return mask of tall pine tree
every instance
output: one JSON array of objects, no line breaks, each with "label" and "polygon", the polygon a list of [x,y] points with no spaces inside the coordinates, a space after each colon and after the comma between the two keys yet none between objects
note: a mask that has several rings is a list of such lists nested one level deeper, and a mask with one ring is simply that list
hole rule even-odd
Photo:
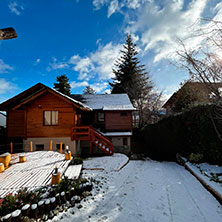
[{"label": "tall pine tree", "polygon": [[112,70],[115,76],[112,83],[109,83],[111,87],[111,94],[122,93],[127,93],[131,101],[138,111],[139,121],[138,125],[141,127],[144,125],[144,109],[148,103],[149,96],[153,87],[152,81],[150,79],[149,74],[146,70],[144,65],[141,65],[139,60],[137,57],[138,53],[136,49],[136,44],[132,40],[131,35],[127,35],[126,42],[123,46],[123,50],[120,50],[121,54],[120,58],[116,61],[115,65],[115,69]]},{"label": "tall pine tree", "polygon": [[59,83],[54,83],[54,87],[53,88],[58,91],[64,94],[69,96],[71,93],[70,91],[71,87],[69,83],[69,80],[66,75],[62,74],[64,75],[58,76],[57,75],[56,81]]}]

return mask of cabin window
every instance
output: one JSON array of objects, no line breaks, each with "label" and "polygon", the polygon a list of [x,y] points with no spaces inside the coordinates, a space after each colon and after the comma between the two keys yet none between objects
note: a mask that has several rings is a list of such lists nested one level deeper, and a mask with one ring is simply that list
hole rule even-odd
[{"label": "cabin window", "polygon": [[120,115],[123,116],[127,116],[127,112],[121,112]]},{"label": "cabin window", "polygon": [[48,126],[51,125],[58,125],[58,111],[44,111],[44,125]]},{"label": "cabin window", "polygon": [[124,137],[123,140],[123,146],[127,146],[127,138]]},{"label": "cabin window", "polygon": [[44,144],[36,144],[36,151],[40,151],[44,150]]},{"label": "cabin window", "polygon": [[104,122],[105,120],[105,113],[103,112],[98,112],[97,116],[97,120],[100,122]]}]

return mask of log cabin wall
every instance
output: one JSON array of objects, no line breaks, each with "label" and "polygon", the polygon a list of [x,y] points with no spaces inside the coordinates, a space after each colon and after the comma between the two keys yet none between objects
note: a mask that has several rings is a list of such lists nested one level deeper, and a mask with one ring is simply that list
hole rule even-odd
[{"label": "log cabin wall", "polygon": [[[27,134],[26,136],[27,138],[40,137],[70,137],[71,133],[71,129],[74,125],[75,115],[75,109],[71,104],[48,92],[47,92],[28,104],[27,107],[27,131],[26,129]],[[45,126],[43,121],[44,117],[44,111],[58,111],[58,125],[53,126],[51,125],[49,126]]]},{"label": "log cabin wall", "polygon": [[24,138],[25,136],[25,110],[21,109],[22,110],[11,110],[7,111],[7,136],[11,138],[20,138],[18,137]]},{"label": "log cabin wall", "polygon": [[106,111],[105,114],[105,130],[108,131],[132,131],[132,116],[130,111]]}]

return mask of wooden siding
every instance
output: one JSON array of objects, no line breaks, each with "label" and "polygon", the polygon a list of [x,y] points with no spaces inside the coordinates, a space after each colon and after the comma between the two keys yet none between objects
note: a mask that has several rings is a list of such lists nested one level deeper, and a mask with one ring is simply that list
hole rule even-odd
[{"label": "wooden siding", "polygon": [[25,136],[25,110],[9,110],[7,113],[7,133],[8,137],[12,137],[13,138],[18,137],[16,138],[20,137],[24,138]]},{"label": "wooden siding", "polygon": [[[132,131],[132,116],[130,111],[108,111],[106,112],[105,113],[105,130],[110,131]],[[128,114],[125,116],[121,116],[121,113],[124,112]]]},{"label": "wooden siding", "polygon": [[[70,104],[56,96],[51,94],[52,93],[47,92],[28,104],[27,105],[27,138],[34,137],[70,137],[71,133],[71,129],[74,125],[75,108]],[[43,121],[43,115],[44,111],[59,111],[58,118],[58,125],[54,126],[44,126]]]}]

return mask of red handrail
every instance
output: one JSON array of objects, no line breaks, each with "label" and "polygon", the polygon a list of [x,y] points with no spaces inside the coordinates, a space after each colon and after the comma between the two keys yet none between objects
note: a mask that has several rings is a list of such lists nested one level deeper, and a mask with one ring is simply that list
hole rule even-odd
[{"label": "red handrail", "polygon": [[77,126],[72,128],[71,137],[72,140],[88,140],[90,141],[104,152],[109,155],[112,155],[113,153],[113,145],[111,141],[95,129],[89,126]]}]

